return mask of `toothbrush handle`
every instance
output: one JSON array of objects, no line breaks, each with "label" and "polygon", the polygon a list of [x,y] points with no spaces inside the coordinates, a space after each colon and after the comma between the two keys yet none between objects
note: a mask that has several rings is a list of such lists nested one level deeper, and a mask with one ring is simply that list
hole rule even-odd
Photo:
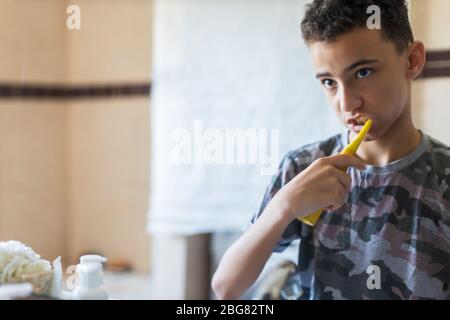
[{"label": "toothbrush handle", "polygon": [[301,221],[306,224],[310,226],[314,226],[323,211],[324,210],[320,210],[310,215],[298,218]]}]

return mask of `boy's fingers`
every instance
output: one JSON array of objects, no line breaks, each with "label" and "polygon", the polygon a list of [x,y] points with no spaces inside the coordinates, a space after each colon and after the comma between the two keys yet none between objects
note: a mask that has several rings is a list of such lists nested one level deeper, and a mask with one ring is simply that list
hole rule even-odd
[{"label": "boy's fingers", "polygon": [[343,185],[346,190],[350,187],[351,181],[351,179],[349,175],[345,172],[339,169],[335,169],[335,174],[337,177],[340,183]]},{"label": "boy's fingers", "polygon": [[353,156],[343,155],[334,155],[336,156],[326,157],[326,161],[329,161],[329,163],[337,168],[343,168],[351,166],[354,167],[358,168],[359,170],[363,170],[366,168],[366,164],[361,160]]}]

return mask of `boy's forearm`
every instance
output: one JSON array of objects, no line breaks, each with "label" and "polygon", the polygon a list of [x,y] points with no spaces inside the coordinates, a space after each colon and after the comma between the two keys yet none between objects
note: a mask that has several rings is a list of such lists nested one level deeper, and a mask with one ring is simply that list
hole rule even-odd
[{"label": "boy's forearm", "polygon": [[242,295],[257,279],[277,243],[280,239],[287,226],[292,220],[289,216],[276,207],[269,204],[262,214],[257,220],[226,252],[222,259],[213,279],[213,288],[217,296],[222,299],[235,299]]}]

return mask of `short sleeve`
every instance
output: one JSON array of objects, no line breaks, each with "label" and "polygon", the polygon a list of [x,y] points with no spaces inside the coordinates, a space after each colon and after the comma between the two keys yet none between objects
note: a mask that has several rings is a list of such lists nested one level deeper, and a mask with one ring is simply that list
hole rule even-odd
[{"label": "short sleeve", "polygon": [[[268,204],[273,198],[279,190],[298,174],[300,170],[298,168],[292,157],[292,153],[288,153],[282,160],[280,164],[277,172],[271,179],[270,183],[266,189],[260,206],[257,212],[253,216],[248,226],[256,222]],[[277,245],[274,249],[274,252],[283,252],[291,243],[293,241],[300,238],[302,227],[302,223],[298,219],[294,219],[287,227]]]}]

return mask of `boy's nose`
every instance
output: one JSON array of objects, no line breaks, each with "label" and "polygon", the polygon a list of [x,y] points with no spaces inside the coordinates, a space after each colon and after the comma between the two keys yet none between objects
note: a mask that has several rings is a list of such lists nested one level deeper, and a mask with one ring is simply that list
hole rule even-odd
[{"label": "boy's nose", "polygon": [[339,100],[340,106],[340,110],[344,112],[351,112],[361,107],[362,105],[362,99],[348,88],[343,88],[341,87]]}]

